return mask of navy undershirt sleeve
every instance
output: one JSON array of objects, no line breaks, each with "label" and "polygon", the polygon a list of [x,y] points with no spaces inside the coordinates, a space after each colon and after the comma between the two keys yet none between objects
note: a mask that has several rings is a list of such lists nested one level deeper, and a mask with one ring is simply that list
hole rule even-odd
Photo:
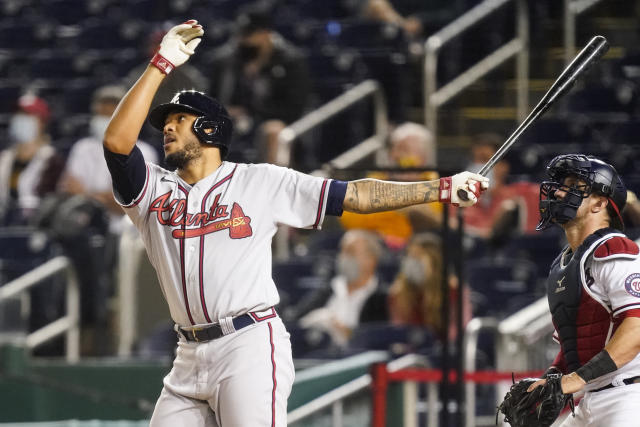
[{"label": "navy undershirt sleeve", "polygon": [[112,178],[113,188],[120,202],[125,205],[132,203],[138,195],[142,192],[146,177],[146,164],[141,150],[135,145],[133,149],[129,155],[120,154],[111,152],[104,147],[104,154],[106,162]]},{"label": "navy undershirt sleeve", "polygon": [[332,180],[330,184],[328,196],[326,205],[325,214],[335,216],[341,216],[343,212],[343,204],[346,193],[347,187],[347,182],[343,181],[336,180]]}]

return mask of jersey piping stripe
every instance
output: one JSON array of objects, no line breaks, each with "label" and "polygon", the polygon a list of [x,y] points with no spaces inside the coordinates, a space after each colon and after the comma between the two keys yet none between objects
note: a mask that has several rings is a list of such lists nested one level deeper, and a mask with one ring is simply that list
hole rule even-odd
[{"label": "jersey piping stripe", "polygon": [[613,311],[612,313],[614,316],[618,314],[623,311],[625,311],[631,308],[636,307],[640,307],[640,303],[630,303],[632,304],[627,304],[619,307],[614,310]]},{"label": "jersey piping stripe", "polygon": [[272,393],[272,422],[271,426],[274,427],[276,423],[276,389],[277,385],[276,374],[276,364],[274,355],[275,351],[275,347],[273,339],[273,331],[271,323],[269,321],[268,325],[269,331],[269,336],[271,348],[272,375],[273,384]]},{"label": "jersey piping stripe", "polygon": [[149,172],[149,166],[145,164],[146,168],[146,174],[145,183],[142,191],[138,198],[134,200],[131,204],[125,206],[123,207],[129,208],[137,206],[142,200],[144,197],[146,193],[148,186],[150,173]]},{"label": "jersey piping stripe", "polygon": [[[207,309],[204,288],[203,270],[204,258],[204,251],[205,237],[203,234],[200,238],[199,269],[199,287],[201,303],[205,319],[208,323],[212,323]],[[205,211],[206,202],[212,191],[231,179],[236,171],[237,165],[236,165],[230,174],[229,174],[211,187],[203,197],[201,207],[201,212]]]},{"label": "jersey piping stripe", "polygon": [[193,319],[191,312],[190,312],[185,273],[185,235],[184,231],[186,226],[186,218],[188,210],[188,192],[185,188],[178,184],[178,188],[185,194],[185,210],[182,222],[183,233],[180,239],[180,257],[181,275],[183,296],[186,310],[189,320],[193,326],[196,324]]},{"label": "jersey piping stripe", "polygon": [[324,180],[321,189],[319,202],[318,207],[316,220],[313,226],[314,229],[318,228],[320,222],[322,217],[322,209],[324,205],[325,194],[326,192],[327,180]]}]

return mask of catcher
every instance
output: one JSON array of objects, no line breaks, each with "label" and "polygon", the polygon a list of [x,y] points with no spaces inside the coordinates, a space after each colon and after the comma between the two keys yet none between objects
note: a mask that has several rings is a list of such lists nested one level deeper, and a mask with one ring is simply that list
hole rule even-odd
[{"label": "catcher", "polygon": [[556,332],[554,336],[560,343],[561,349],[552,365],[542,379],[525,379],[514,385],[498,408],[512,426],[550,426],[569,400],[572,404],[572,394],[584,390],[585,394],[574,414],[562,423],[560,427],[589,426],[597,427],[622,426],[640,426],[640,410],[636,407],[640,397],[640,252],[638,245],[624,235],[621,212],[626,202],[627,190],[615,169],[609,164],[590,156],[572,154],[555,157],[546,168],[551,180],[541,183],[540,206],[541,219],[537,230],[543,230],[555,223],[563,228],[569,244],[552,264],[547,284],[548,301]]}]

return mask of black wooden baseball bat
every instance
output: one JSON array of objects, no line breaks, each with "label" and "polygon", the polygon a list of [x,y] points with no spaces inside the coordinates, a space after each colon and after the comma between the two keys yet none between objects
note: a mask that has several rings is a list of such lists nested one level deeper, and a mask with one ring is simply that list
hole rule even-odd
[{"label": "black wooden baseball bat", "polygon": [[[585,73],[588,69],[604,55],[609,48],[609,44],[604,36],[596,35],[590,41],[564,70],[535,107],[511,135],[481,169],[478,173],[484,176],[493,168],[496,163],[502,159],[524,131],[528,128],[561,97],[565,95],[580,76]],[[457,193],[459,198],[463,200],[467,200],[467,193],[461,189]]]}]

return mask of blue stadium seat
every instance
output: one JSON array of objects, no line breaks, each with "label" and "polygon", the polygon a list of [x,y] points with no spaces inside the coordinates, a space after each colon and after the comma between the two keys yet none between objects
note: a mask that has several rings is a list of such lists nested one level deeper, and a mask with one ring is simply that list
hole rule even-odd
[{"label": "blue stadium seat", "polygon": [[630,113],[633,109],[636,100],[631,99],[627,100],[620,97],[615,87],[595,86],[590,86],[575,92],[569,96],[567,107],[568,111],[580,113]]},{"label": "blue stadium seat", "polygon": [[425,328],[411,325],[393,325],[386,322],[374,322],[376,323],[361,324],[354,331],[349,343],[349,347],[354,350],[366,351],[367,350],[380,350],[389,351],[395,354],[404,354],[414,352],[422,352],[429,349],[433,345],[435,338],[433,334]]},{"label": "blue stadium seat", "polygon": [[474,304],[474,316],[490,316],[503,317],[516,311],[534,301],[540,293],[538,286],[539,282],[536,265],[529,261],[522,259],[499,259],[486,258],[469,261],[466,266],[466,279],[472,291],[472,300]]},{"label": "blue stadium seat", "polygon": [[523,259],[536,265],[538,277],[545,278],[553,261],[566,243],[563,232],[558,228],[552,227],[542,232],[538,232],[534,234],[515,236],[502,248],[501,252],[511,258]]},{"label": "blue stadium seat", "polygon": [[22,91],[22,89],[19,85],[9,84],[0,84],[0,114],[6,113],[9,114],[14,112],[16,108],[16,102]]},{"label": "blue stadium seat", "polygon": [[48,0],[41,3],[41,11],[43,15],[56,20],[59,23],[63,25],[77,25],[91,15],[87,5],[91,3],[84,0]]},{"label": "blue stadium seat", "polygon": [[319,96],[319,103],[323,103],[345,91],[350,86],[354,85],[363,80],[368,75],[368,70],[361,57],[355,50],[341,49],[331,49],[327,48],[319,51],[312,51],[308,57],[307,61],[311,72],[314,85],[313,92]]},{"label": "blue stadium seat", "polygon": [[132,21],[127,21],[123,22],[118,20],[90,18],[83,23],[81,30],[76,39],[77,44],[80,49],[98,49],[116,51],[121,48],[142,46],[141,38],[147,35],[141,26]]}]

